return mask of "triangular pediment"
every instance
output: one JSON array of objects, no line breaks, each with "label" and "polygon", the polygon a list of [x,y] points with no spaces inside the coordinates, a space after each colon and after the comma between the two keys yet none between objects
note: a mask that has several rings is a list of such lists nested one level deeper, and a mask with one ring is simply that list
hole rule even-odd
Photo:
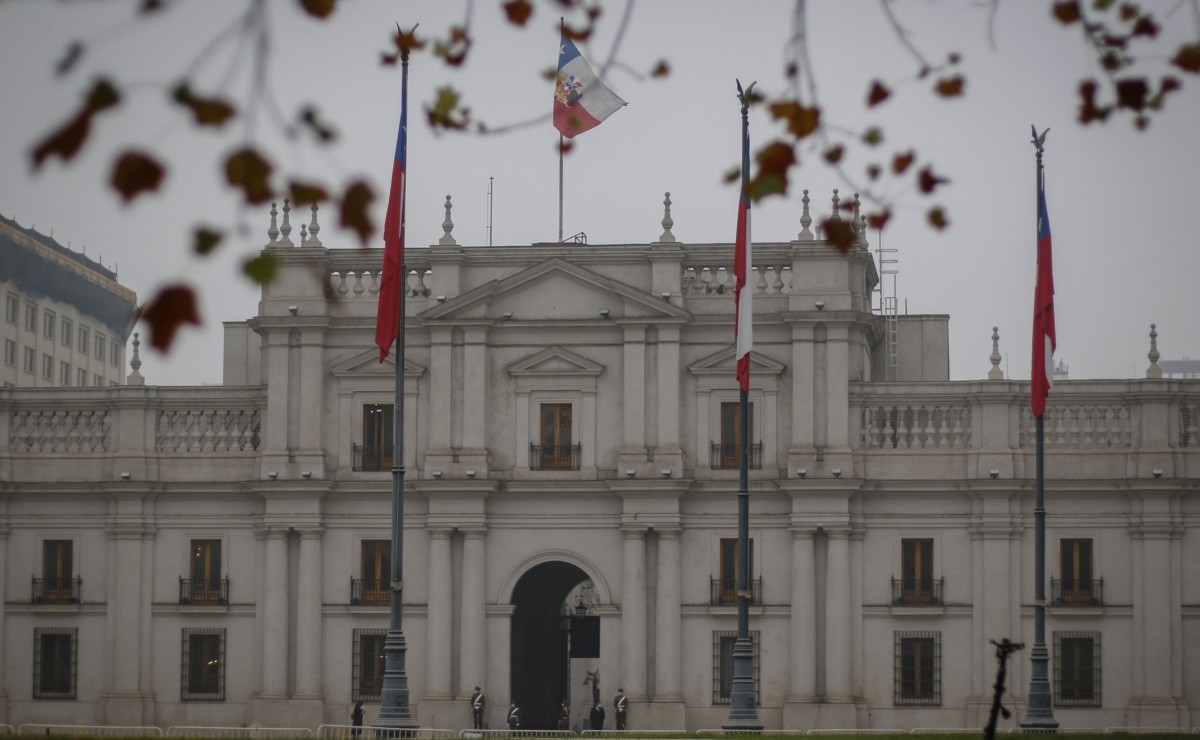
[{"label": "triangular pediment", "polygon": [[[727,374],[732,381],[735,376],[736,364],[734,357],[735,348],[732,344],[721,350],[699,360],[689,366],[689,371],[698,376],[707,376]],[[780,375],[786,368],[784,364],[755,352],[751,351],[750,355],[751,373],[752,378],[758,373],[774,376]]]},{"label": "triangular pediment", "polygon": [[511,318],[521,321],[627,319],[684,322],[690,317],[689,312],[640,289],[559,258],[553,258],[504,278],[491,281],[423,311],[419,316],[424,322],[499,321]]},{"label": "triangular pediment", "polygon": [[552,346],[510,364],[506,369],[513,377],[548,376],[584,376],[595,377],[605,370],[603,366],[566,349],[558,346]]},{"label": "triangular pediment", "polygon": [[[335,376],[358,375],[383,375],[394,376],[396,364],[396,355],[394,351],[381,363],[378,359],[378,348],[373,348],[352,355],[333,364],[329,371]],[[412,379],[417,378],[424,374],[425,368],[405,358],[404,373],[406,378]]]}]

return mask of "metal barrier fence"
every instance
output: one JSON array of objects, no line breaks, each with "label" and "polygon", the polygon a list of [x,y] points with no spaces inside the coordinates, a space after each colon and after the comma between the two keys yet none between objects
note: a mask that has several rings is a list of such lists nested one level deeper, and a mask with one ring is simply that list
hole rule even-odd
[{"label": "metal barrier fence", "polygon": [[[864,734],[908,734],[908,731],[896,729],[815,729],[806,731],[805,735],[841,735]],[[980,732],[976,728],[970,732]]]},{"label": "metal barrier fence", "polygon": [[458,732],[458,736],[462,738],[478,738],[482,740],[513,738],[544,738],[567,737],[576,737],[575,733],[569,730],[550,730],[496,729],[465,729]]},{"label": "metal barrier fence", "polygon": [[91,725],[43,724],[21,724],[16,733],[20,735],[42,735],[104,737],[108,736],[129,737],[159,737],[163,735],[161,728],[146,726],[113,726]]},{"label": "metal barrier fence", "polygon": [[311,738],[315,735],[310,728],[254,727],[213,727],[191,726],[172,726],[166,731],[166,736],[173,737],[199,738],[206,740],[272,740],[286,738]]},{"label": "metal barrier fence", "polygon": [[350,725],[322,725],[317,729],[316,740],[383,740],[397,736],[402,737],[406,740],[449,740],[459,736],[459,731],[447,729],[420,728],[413,730],[396,730],[366,726],[358,727]]},{"label": "metal barrier fence", "polygon": [[684,730],[601,730],[585,729],[580,732],[580,735],[587,736],[605,736],[620,737],[624,736],[645,737],[689,737],[695,734]]},{"label": "metal barrier fence", "polygon": [[0,735],[15,734],[15,729],[12,725],[4,724],[0,724]]},{"label": "metal barrier fence", "polygon": [[1179,734],[1188,732],[1188,728],[1160,727],[1108,727],[1103,730],[1104,734]]}]

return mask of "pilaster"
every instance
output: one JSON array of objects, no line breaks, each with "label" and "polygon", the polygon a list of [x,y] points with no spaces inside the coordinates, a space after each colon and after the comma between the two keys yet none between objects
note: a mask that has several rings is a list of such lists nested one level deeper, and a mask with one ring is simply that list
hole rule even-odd
[{"label": "pilaster", "polygon": [[621,602],[622,613],[621,630],[622,674],[618,685],[622,686],[631,700],[645,701],[646,695],[646,658],[647,616],[645,599],[646,589],[646,529],[642,527],[623,527],[624,547],[623,554]]}]

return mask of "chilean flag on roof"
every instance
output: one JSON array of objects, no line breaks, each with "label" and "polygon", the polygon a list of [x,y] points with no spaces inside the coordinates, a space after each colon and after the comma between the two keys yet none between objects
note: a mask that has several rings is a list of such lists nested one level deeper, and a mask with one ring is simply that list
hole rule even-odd
[{"label": "chilean flag on roof", "polygon": [[558,72],[555,87],[553,118],[555,127],[563,136],[570,138],[597,126],[626,103],[598,79],[575,45],[564,33],[560,37]]}]

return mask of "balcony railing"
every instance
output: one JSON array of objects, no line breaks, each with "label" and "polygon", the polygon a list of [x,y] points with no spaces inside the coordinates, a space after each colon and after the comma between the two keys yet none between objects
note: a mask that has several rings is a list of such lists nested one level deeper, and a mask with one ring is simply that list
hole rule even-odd
[{"label": "balcony railing", "polygon": [[391,593],[388,583],[382,580],[361,579],[351,578],[350,605],[389,605]]},{"label": "balcony railing", "polygon": [[179,582],[179,605],[228,605],[229,578],[215,579],[188,579],[180,577]]},{"label": "balcony railing", "polygon": [[892,578],[892,605],[901,606],[942,605],[944,578],[930,579],[900,579]]},{"label": "balcony railing", "polygon": [[581,443],[573,445],[546,445],[530,444],[530,470],[580,470]]},{"label": "balcony railing", "polygon": [[70,579],[48,579],[34,577],[32,581],[32,590],[31,603],[37,604],[46,603],[67,603],[76,604],[80,603],[81,577]]},{"label": "balcony railing", "polygon": [[[737,605],[737,594],[736,583],[717,578],[710,578],[710,605],[714,606]],[[751,580],[751,605],[757,606],[762,604],[762,576]]]},{"label": "balcony railing", "polygon": [[1103,578],[1087,579],[1061,579],[1051,577],[1051,604],[1057,606],[1103,606]]},{"label": "balcony railing", "polygon": [[392,467],[394,449],[393,445],[353,445],[353,453],[352,470],[357,471],[390,471]]},{"label": "balcony railing", "polygon": [[[739,469],[739,450],[736,444],[711,443],[710,467],[714,469]],[[750,446],[748,464],[748,469],[762,469],[762,452],[763,446],[761,442]]]}]

